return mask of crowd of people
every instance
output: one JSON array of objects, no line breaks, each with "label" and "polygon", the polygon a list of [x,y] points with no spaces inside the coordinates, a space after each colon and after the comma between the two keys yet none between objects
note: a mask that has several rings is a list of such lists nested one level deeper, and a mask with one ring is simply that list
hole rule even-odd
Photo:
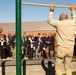
[{"label": "crowd of people", "polygon": [[[53,58],[54,59],[55,58],[56,48],[56,38],[55,40],[56,34],[55,33],[51,33],[47,34],[48,33],[43,33],[43,35],[41,35],[41,33],[36,34],[38,35],[27,34],[29,33],[23,33],[21,41],[22,41],[22,47],[21,45],[22,54],[22,58],[29,59],[36,59],[49,58]],[[0,37],[0,58],[3,59],[15,59],[16,57],[16,36],[14,33],[13,35],[9,34],[1,34]],[[74,54],[75,56],[75,53]]]},{"label": "crowd of people", "polygon": [[15,54],[15,44],[16,42],[15,35],[7,34],[0,34],[0,58],[3,59],[10,58],[14,59],[15,58],[14,54],[15,56],[14,52]]},{"label": "crowd of people", "polygon": [[54,52],[55,48],[54,50],[55,46],[55,34],[49,33],[50,34],[43,33],[42,37],[40,33],[37,33],[39,34],[35,36],[29,35],[26,33],[25,32],[22,38],[22,47],[23,45],[22,49],[23,51],[22,50],[23,54],[23,55],[26,59],[26,57],[30,59],[35,58],[35,59],[48,58],[53,58],[54,57],[54,53],[56,52]]},{"label": "crowd of people", "polygon": [[[55,34],[51,33],[47,34],[45,33],[44,32],[42,36],[39,32],[38,35],[34,35],[36,36],[32,35],[28,34],[29,33],[24,33],[22,37],[22,41],[21,39],[22,43],[22,49],[21,47],[22,51],[22,58],[29,59],[34,59],[49,58],[53,58],[54,57],[55,49]],[[8,34],[1,34],[0,37],[0,55],[1,59],[3,59],[10,58],[15,59],[16,55],[16,37],[14,33],[14,35]]]}]

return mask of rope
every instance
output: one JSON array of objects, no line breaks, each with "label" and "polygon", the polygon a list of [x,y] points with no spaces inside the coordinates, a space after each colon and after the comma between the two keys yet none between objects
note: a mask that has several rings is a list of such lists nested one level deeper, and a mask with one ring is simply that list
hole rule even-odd
[{"label": "rope", "polygon": [[[24,5],[28,5],[35,6],[42,6],[49,7],[51,5],[49,4],[40,4],[36,3],[24,2],[20,2]],[[55,5],[56,8],[69,8],[71,6],[67,6]],[[76,9],[76,6],[75,7]]]}]

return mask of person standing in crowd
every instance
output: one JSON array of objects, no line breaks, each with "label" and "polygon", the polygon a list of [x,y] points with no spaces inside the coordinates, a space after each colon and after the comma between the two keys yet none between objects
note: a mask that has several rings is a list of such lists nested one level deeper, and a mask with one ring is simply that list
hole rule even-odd
[{"label": "person standing in crowd", "polygon": [[27,58],[28,56],[28,47],[27,49],[28,45],[27,47],[28,38],[27,33],[24,33],[22,39],[23,52],[24,59],[25,58],[29,59]]},{"label": "person standing in crowd", "polygon": [[49,48],[50,52],[49,50],[50,56],[50,58],[53,58],[54,54],[54,49],[55,51],[54,47],[55,49],[54,42],[55,44],[55,39],[52,32],[51,34],[50,32],[50,39],[49,37],[50,44]]},{"label": "person standing in crowd", "polygon": [[57,46],[56,37],[56,33],[53,33],[54,39],[54,56],[53,54],[55,60],[56,53],[55,55]]},{"label": "person standing in crowd", "polygon": [[46,54],[47,58],[53,58],[54,57],[54,53],[55,43],[55,36],[54,38],[53,33],[50,33],[47,38],[47,42],[45,43],[47,43]]},{"label": "person standing in crowd", "polygon": [[45,54],[46,52],[46,57],[49,58],[50,46],[50,34],[48,34],[47,37],[46,45],[46,49]]},{"label": "person standing in crowd", "polygon": [[15,59],[16,57],[16,35],[14,34],[13,33],[12,38],[10,36],[10,44],[12,52],[12,59]]},{"label": "person standing in crowd", "polygon": [[6,40],[7,50],[7,57],[11,58],[12,54],[11,56],[11,52],[10,41],[10,37],[7,33],[5,39]]},{"label": "person standing in crowd", "polygon": [[35,36],[36,44],[36,59],[39,59],[41,56],[40,46],[41,38],[41,34],[39,32],[36,38]]},{"label": "person standing in crowd", "polygon": [[69,19],[67,14],[66,13],[62,13],[59,17],[59,20],[54,20],[53,18],[53,14],[55,7],[54,3],[53,5],[52,3],[50,6],[50,12],[48,18],[48,23],[56,28],[56,34],[57,48],[55,62],[55,67],[56,75],[62,75],[61,66],[62,68],[62,62],[64,62],[64,64],[66,75],[72,75],[71,68],[71,61],[73,56],[74,46],[74,40],[75,42],[74,37],[75,39],[74,35],[76,24],[76,18],[75,7],[71,5],[69,9],[70,9],[72,13],[71,17],[72,15],[72,19]]},{"label": "person standing in crowd", "polygon": [[42,49],[41,47],[42,53],[42,57],[45,58],[46,58],[46,53],[45,55],[46,50],[47,42],[46,44],[47,40],[47,35],[48,34],[44,33],[42,39],[41,37],[42,45]]},{"label": "person standing in crowd", "polygon": [[32,35],[31,36],[30,34],[28,39],[30,44],[29,45],[29,57],[28,55],[29,59],[32,59],[33,57],[33,53],[34,49],[32,48],[34,48],[34,44],[33,40]]},{"label": "person standing in crowd", "polygon": [[1,49],[1,59],[5,59],[6,57],[7,46],[6,45],[5,35],[3,33],[0,39]]}]

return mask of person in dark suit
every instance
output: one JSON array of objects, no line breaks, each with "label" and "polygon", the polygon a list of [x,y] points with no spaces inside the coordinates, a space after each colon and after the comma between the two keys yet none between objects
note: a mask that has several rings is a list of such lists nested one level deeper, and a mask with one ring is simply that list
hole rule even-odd
[{"label": "person in dark suit", "polygon": [[10,44],[12,52],[12,59],[15,59],[16,57],[16,35],[15,34],[11,37],[10,38]]},{"label": "person in dark suit", "polygon": [[54,49],[55,51],[54,47],[55,49],[54,42],[55,44],[55,39],[53,35],[53,33],[51,33],[50,36],[49,40],[50,42],[49,51],[50,49],[50,58],[53,58],[54,54]]},{"label": "person in dark suit", "polygon": [[28,52],[27,46],[28,38],[26,34],[25,32],[22,38],[22,42],[23,48],[23,56],[25,57],[26,56],[27,58]]},{"label": "person in dark suit", "polygon": [[10,37],[7,33],[5,39],[6,40],[7,50],[7,57],[11,58],[10,57],[12,56],[11,53],[10,40],[11,42]]},{"label": "person in dark suit", "polygon": [[7,46],[6,45],[6,40],[4,38],[4,33],[1,38],[1,59],[5,59],[6,57]]},{"label": "person in dark suit", "polygon": [[47,35],[48,34],[44,33],[42,38],[41,39],[42,42],[41,43],[42,47],[41,45],[42,55],[43,56],[41,57],[46,58],[46,53],[45,55],[46,50],[47,42],[46,44],[47,39]]}]

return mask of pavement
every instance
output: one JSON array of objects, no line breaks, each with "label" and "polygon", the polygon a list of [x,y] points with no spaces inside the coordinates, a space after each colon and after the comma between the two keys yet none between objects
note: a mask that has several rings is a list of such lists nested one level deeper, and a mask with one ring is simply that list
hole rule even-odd
[{"label": "pavement", "polygon": [[[22,59],[21,64],[22,66],[24,61],[25,62],[25,66],[23,67],[24,66],[21,67],[22,71],[21,70],[22,74],[23,75],[46,75],[46,73],[42,67],[41,64],[42,59],[36,59],[38,60],[32,59],[33,60],[26,59],[28,60]],[[2,71],[3,70],[1,69],[4,69],[3,71],[5,74],[6,75],[16,75],[16,60],[9,59],[3,60],[1,58],[0,63],[0,75],[2,75]],[[71,68],[72,66],[72,71],[76,71],[76,60],[74,57],[72,60]],[[50,61],[53,63],[54,66],[54,61],[55,63],[54,59],[44,59],[44,63],[47,68],[47,64],[49,60]],[[62,72],[65,73],[65,71],[63,67],[63,64],[62,66]],[[4,66],[3,67],[4,68],[2,68],[2,66],[1,67],[2,62],[4,62]]]}]

